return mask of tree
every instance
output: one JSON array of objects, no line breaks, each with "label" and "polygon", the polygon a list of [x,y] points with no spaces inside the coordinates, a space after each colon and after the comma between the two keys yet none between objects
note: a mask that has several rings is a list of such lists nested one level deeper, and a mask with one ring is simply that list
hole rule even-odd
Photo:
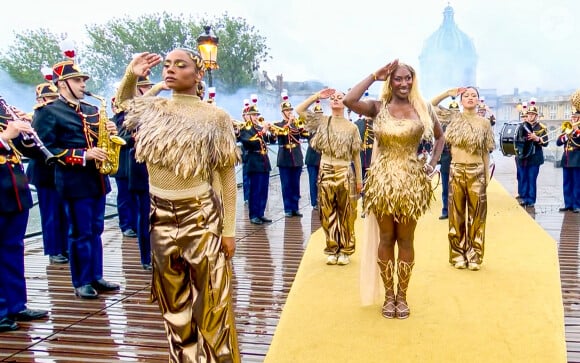
[{"label": "tree", "polygon": [[[270,58],[265,38],[242,18],[232,17],[226,13],[214,19],[185,17],[181,15],[174,15],[164,12],[159,14],[142,15],[136,18],[128,17],[114,18],[104,24],[94,24],[86,26],[88,41],[80,44],[77,52],[82,70],[91,76],[87,88],[99,94],[109,94],[114,92],[114,84],[121,79],[133,55],[145,51],[157,53],[164,55],[176,47],[197,48],[197,36],[202,33],[203,26],[210,24],[219,37],[218,70],[213,73],[216,83],[224,93],[230,93],[253,84],[253,71]],[[16,34],[16,42],[7,52],[0,57],[0,68],[4,68],[13,79],[23,83],[33,85],[42,81],[41,66],[44,62],[51,66],[59,61],[63,60],[59,45],[64,36],[57,36],[44,29]],[[153,70],[151,80],[158,81],[161,77],[161,67]]]},{"label": "tree", "polygon": [[4,69],[11,78],[19,83],[31,85],[35,85],[45,81],[40,70],[45,65],[50,66],[64,59],[59,47],[59,43],[64,37],[63,33],[59,35],[52,33],[46,29],[41,28],[36,30],[27,30],[19,34],[15,33],[15,40],[12,46],[5,52],[0,53],[0,68]]}]

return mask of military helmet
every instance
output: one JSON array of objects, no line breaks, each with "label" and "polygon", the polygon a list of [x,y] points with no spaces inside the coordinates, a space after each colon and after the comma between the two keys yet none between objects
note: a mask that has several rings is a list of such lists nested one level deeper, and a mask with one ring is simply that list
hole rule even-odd
[{"label": "military helmet", "polygon": [[55,64],[52,68],[53,70],[53,81],[54,83],[72,78],[78,77],[82,77],[86,80],[90,78],[89,76],[81,71],[78,65],[74,63],[75,62],[71,60],[67,60]]},{"label": "military helmet", "polygon": [[35,94],[36,92],[36,98],[51,97],[58,97],[59,95],[57,87],[52,83],[46,82],[45,82],[36,86]]}]

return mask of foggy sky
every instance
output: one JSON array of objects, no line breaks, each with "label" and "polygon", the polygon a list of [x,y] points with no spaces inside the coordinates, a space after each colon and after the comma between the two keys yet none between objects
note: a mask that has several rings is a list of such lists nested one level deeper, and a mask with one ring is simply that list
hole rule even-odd
[{"label": "foggy sky", "polygon": [[[425,40],[441,25],[446,1],[407,0],[394,2],[361,0],[343,4],[332,1],[295,0],[284,2],[261,0],[240,2],[232,0],[215,0],[211,2],[185,2],[178,0],[100,1],[88,10],[82,10],[74,3],[62,0],[54,0],[48,3],[35,0],[10,3],[15,16],[5,16],[0,33],[0,48],[4,48],[14,41],[13,31],[46,28],[54,32],[68,32],[73,39],[82,37],[85,24],[101,24],[115,17],[148,14],[166,11],[173,14],[214,15],[227,11],[230,16],[243,17],[263,35],[274,59],[262,65],[272,78],[281,73],[286,81],[317,80],[336,88],[347,89],[370,73],[395,58],[419,68],[418,58]],[[580,88],[580,48],[577,41],[580,28],[574,20],[580,16],[580,2],[571,0],[554,0],[547,3],[536,0],[497,0],[483,1],[457,0],[448,3],[454,8],[456,24],[473,40],[479,57],[477,71],[477,86],[484,88],[496,88],[499,94],[511,93],[514,88],[534,93],[536,89],[553,90]],[[378,84],[371,92],[378,92]]]}]

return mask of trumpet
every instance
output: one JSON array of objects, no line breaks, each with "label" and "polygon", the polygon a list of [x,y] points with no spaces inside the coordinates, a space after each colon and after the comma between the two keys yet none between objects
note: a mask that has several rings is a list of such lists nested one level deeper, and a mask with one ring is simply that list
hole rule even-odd
[{"label": "trumpet", "polygon": [[252,126],[252,125],[251,121],[244,121],[232,120],[234,128],[235,131],[238,132],[242,129],[249,130]]},{"label": "trumpet", "polygon": [[273,124],[269,124],[269,127],[275,135],[279,136],[280,135],[288,135],[289,131],[289,128],[287,127],[280,127]]},{"label": "trumpet", "polygon": [[579,125],[580,123],[580,121],[572,123],[571,121],[564,121],[561,125],[561,130],[563,134],[569,135],[571,134],[575,126]]},{"label": "trumpet", "polygon": [[297,117],[299,118],[295,119],[294,124],[297,128],[301,129],[304,128],[305,124],[305,120],[301,117]]}]

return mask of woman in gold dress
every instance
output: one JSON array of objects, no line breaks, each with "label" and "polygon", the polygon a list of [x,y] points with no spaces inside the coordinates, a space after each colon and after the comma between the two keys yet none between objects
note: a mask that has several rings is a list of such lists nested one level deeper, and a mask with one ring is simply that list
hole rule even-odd
[{"label": "woman in gold dress", "polygon": [[490,176],[490,153],[496,147],[492,128],[489,120],[478,115],[476,109],[479,102],[479,93],[475,87],[465,87],[461,93],[461,103],[464,111],[454,115],[446,130],[446,140],[451,149],[451,160],[449,194],[449,262],[457,269],[479,270],[483,260],[484,252],[485,229],[487,210],[487,198],[486,191]]},{"label": "woman in gold dress", "polygon": [[[428,209],[432,196],[430,177],[433,172],[444,144],[443,132],[434,111],[420,96],[416,73],[412,67],[395,60],[365,78],[350,90],[344,100],[345,105],[357,113],[374,119],[375,145],[371,165],[368,170],[364,188],[366,220],[369,226],[378,224],[378,238],[373,238],[370,233],[366,240],[368,245],[361,258],[361,296],[363,305],[372,304],[379,289],[375,286],[380,273],[385,290],[385,298],[382,309],[382,315],[386,318],[406,319],[410,313],[407,301],[407,291],[414,263],[414,234],[418,218]],[[435,138],[432,158],[427,162],[418,159],[416,152],[421,140],[431,140]],[[385,81],[379,100],[360,100],[365,91],[377,80]],[[394,288],[395,269],[398,278],[397,292]],[[398,256],[395,264],[395,245],[398,249]]]},{"label": "woman in gold dress", "polygon": [[229,261],[235,252],[235,228],[236,192],[235,165],[239,159],[231,117],[220,108],[202,101],[198,95],[198,86],[204,75],[203,59],[196,51],[178,48],[168,53],[163,63],[163,82],[173,92],[170,99],[158,97],[134,97],[138,77],[148,75],[151,68],[162,61],[158,54],[140,53],[129,64],[116,96],[117,101],[127,112],[124,127],[135,132],[135,156],[137,161],[146,163],[148,173],[151,205],[150,232],[153,271],[152,286],[152,297],[157,300],[163,317],[169,344],[169,361],[173,363],[184,362],[241,362],[231,298],[231,285],[232,269]]}]

